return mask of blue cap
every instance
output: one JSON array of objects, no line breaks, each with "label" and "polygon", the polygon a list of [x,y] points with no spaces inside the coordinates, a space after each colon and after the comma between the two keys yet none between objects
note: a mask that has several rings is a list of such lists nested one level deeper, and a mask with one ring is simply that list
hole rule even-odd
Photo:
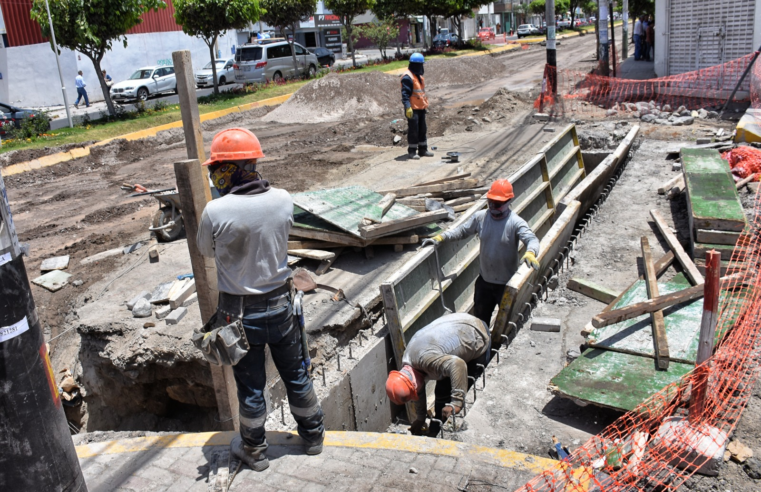
[{"label": "blue cap", "polygon": [[424,56],[420,53],[413,53],[410,58],[410,62],[417,63],[425,63],[425,61]]}]

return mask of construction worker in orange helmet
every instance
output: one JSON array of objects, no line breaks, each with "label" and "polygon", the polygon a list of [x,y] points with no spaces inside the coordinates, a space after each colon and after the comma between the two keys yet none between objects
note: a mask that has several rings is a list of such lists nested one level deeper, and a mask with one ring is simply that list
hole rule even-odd
[{"label": "construction worker in orange helmet", "polygon": [[527,266],[538,270],[540,265],[537,259],[539,252],[539,241],[526,222],[509,208],[514,195],[511,183],[504,178],[494,181],[486,195],[489,209],[477,212],[467,221],[458,227],[424,241],[423,246],[432,245],[436,248],[441,242],[462,239],[475,235],[480,238],[480,274],[475,284],[474,301],[474,314],[489,326],[494,309],[501,301],[506,284],[519,268],[519,240],[525,245],[526,251],[521,259]]},{"label": "construction worker in orange helmet", "polygon": [[250,349],[232,368],[238,390],[240,434],[231,441],[231,453],[257,472],[269,467],[266,451],[265,424],[267,416],[264,394],[267,379],[265,371],[265,345],[267,345],[287,391],[289,406],[308,455],[320,454],[324,437],[323,413],[307,371],[302,351],[301,331],[293,314],[293,295],[290,269],[287,264],[288,237],[293,223],[293,200],[287,191],[272,187],[256,170],[257,160],[264,157],[259,139],[247,129],[235,128],[219,132],[213,139],[210,159],[203,164],[209,168],[211,179],[222,197],[208,203],[203,211],[196,239],[198,248],[203,255],[214,258],[217,267],[219,298],[215,328],[240,320]]},{"label": "construction worker in orange helmet", "polygon": [[434,437],[441,431],[438,422],[432,422],[426,430],[427,407],[425,385],[425,380],[436,380],[434,411],[434,418],[444,423],[452,415],[460,412],[464,404],[464,398],[468,388],[469,377],[478,378],[479,365],[486,366],[489,360],[490,350],[490,337],[487,325],[477,317],[464,313],[454,313],[445,315],[416,332],[409,341],[402,359],[403,366],[400,371],[391,371],[387,379],[386,390],[390,400],[396,404],[401,405],[411,401],[415,402],[415,416],[410,416],[412,424],[409,430],[414,435],[426,435]]}]

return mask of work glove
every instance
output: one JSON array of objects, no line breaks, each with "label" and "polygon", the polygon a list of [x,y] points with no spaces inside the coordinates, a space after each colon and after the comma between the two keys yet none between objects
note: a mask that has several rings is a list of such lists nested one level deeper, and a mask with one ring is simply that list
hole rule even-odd
[{"label": "work glove", "polygon": [[454,413],[455,414],[459,413],[460,409],[460,407],[455,406],[454,408],[450,405],[446,405],[442,410],[442,422],[446,422],[450,417]]},{"label": "work glove", "polygon": [[528,266],[538,271],[540,268],[540,264],[536,258],[535,254],[529,250],[523,257],[522,260]]},{"label": "work glove", "polygon": [[422,436],[427,434],[428,428],[427,424],[425,419],[420,419],[414,421],[408,429],[412,435],[417,436]]},{"label": "work glove", "polygon": [[430,245],[436,247],[442,242],[443,242],[443,237],[440,235],[434,236],[436,237],[426,239],[422,242],[422,246],[424,247]]},{"label": "work glove", "polygon": [[413,110],[411,107],[407,107],[405,111],[405,115],[407,119],[412,119],[413,115]]}]

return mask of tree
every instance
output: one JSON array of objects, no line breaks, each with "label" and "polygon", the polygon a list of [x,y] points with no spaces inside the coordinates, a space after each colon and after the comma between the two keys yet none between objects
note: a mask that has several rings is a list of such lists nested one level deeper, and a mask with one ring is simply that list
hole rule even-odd
[{"label": "tree", "polygon": [[174,0],[173,4],[175,8],[174,18],[186,34],[198,37],[203,40],[209,49],[213,75],[214,94],[219,94],[217,75],[216,58],[214,50],[218,37],[230,29],[243,29],[250,23],[257,22],[261,13],[258,0]]},{"label": "tree", "polygon": [[303,19],[307,19],[313,15],[316,8],[317,0],[260,0],[262,10],[261,19],[268,24],[279,28],[281,33],[285,34],[286,29],[290,29],[293,36],[290,42],[291,51],[295,70],[298,74],[299,70],[294,48],[295,34],[299,22]]},{"label": "tree", "polygon": [[[382,19],[393,18],[399,20],[407,19],[412,15],[422,10],[422,0],[375,0],[372,11],[378,19]],[[397,54],[401,57],[401,43],[397,42]]]},{"label": "tree", "polygon": [[569,0],[569,7],[571,14],[571,25],[573,29],[576,17],[576,10],[580,9],[584,12],[594,12],[596,9],[596,3],[591,0]]},{"label": "tree", "polygon": [[361,35],[375,43],[381,54],[383,59],[387,59],[386,49],[392,40],[396,39],[399,35],[400,30],[394,17],[386,17],[361,28]]},{"label": "tree", "polygon": [[[529,11],[536,15],[544,15],[546,6],[545,0],[533,0],[529,6]],[[555,15],[564,15],[567,11],[569,7],[569,0],[555,0]]]},{"label": "tree", "polygon": [[[142,22],[141,16],[149,11],[167,7],[163,0],[49,0],[50,12],[56,39],[58,45],[82,53],[92,61],[110,114],[115,116],[115,111],[108,87],[102,74],[101,62],[106,52],[111,50],[114,41],[121,41],[126,48],[127,44],[126,32]],[[30,14],[31,18],[40,25],[44,37],[51,37],[45,0],[34,0]]]},{"label": "tree", "polygon": [[356,59],[354,50],[353,33],[354,29],[353,22],[355,18],[373,7],[376,0],[324,0],[325,7],[341,18],[341,22],[347,34],[349,43],[349,49],[352,54],[352,58],[353,66],[356,67]]}]

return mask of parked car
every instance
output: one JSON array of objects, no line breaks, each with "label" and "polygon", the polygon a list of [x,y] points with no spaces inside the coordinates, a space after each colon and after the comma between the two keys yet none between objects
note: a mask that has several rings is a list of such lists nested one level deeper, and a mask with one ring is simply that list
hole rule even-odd
[{"label": "parked car", "polygon": [[318,62],[320,66],[333,66],[335,62],[335,53],[328,49],[323,47],[316,47],[309,50],[317,57]]},{"label": "parked car", "polygon": [[33,118],[40,113],[39,112],[31,109],[24,109],[9,105],[4,103],[0,103],[0,136],[5,136],[12,127],[20,128],[23,120]]},{"label": "parked car", "polygon": [[571,28],[571,24],[570,20],[561,20],[557,21],[557,26],[558,30],[570,29]]},{"label": "parked car", "polygon": [[540,30],[535,26],[531,24],[524,24],[518,26],[516,33],[518,38],[519,38],[531,35],[535,35],[540,34]]},{"label": "parked car", "polygon": [[[234,58],[229,59],[215,60],[216,66],[218,86],[224,85],[228,83],[234,83],[235,79],[233,66],[234,62]],[[212,64],[210,61],[204,68],[195,72],[195,81],[198,88],[209,86],[209,87],[213,86],[213,75]]]},{"label": "parked car", "polygon": [[459,41],[459,38],[456,34],[447,33],[443,34],[439,34],[433,38],[432,44],[434,49],[442,49],[456,45]]},{"label": "parked car", "polygon": [[177,83],[175,73],[173,66],[150,66],[138,69],[127,80],[116,83],[111,87],[110,92],[112,99],[118,101],[134,99],[142,101],[146,100],[151,96],[167,92],[176,93],[177,89]]},{"label": "parked car", "polygon": [[[298,75],[294,67],[290,43],[283,41],[262,45],[245,44],[236,50],[234,67],[236,83],[256,83],[270,81],[278,81]],[[300,73],[306,72],[310,77],[316,74],[319,63],[316,55],[297,43],[293,43]]]},{"label": "parked car", "polygon": [[483,41],[492,40],[496,38],[495,27],[484,27],[478,30],[477,36],[479,40]]}]

